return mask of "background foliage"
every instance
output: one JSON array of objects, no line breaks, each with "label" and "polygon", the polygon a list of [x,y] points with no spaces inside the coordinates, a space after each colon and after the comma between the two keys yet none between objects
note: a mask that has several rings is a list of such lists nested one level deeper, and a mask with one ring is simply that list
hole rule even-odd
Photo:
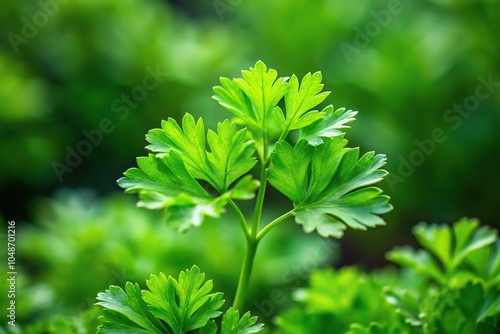
[{"label": "background foliage", "polygon": [[[38,297],[20,300],[20,321],[42,317],[54,299],[59,310],[76,310],[117,278],[144,282],[148,274],[162,271],[175,274],[195,263],[228,293],[238,270],[239,256],[225,256],[223,269],[215,254],[239,254],[238,240],[214,242],[220,248],[212,249],[201,236],[224,238],[211,223],[179,240],[157,218],[133,207],[132,201],[122,200],[115,180],[144,152],[146,132],[168,117],[179,119],[185,112],[204,117],[208,128],[230,115],[209,98],[220,76],[233,77],[260,59],[283,75],[322,71],[326,90],[333,91],[330,99],[336,106],[360,111],[352,129],[348,130],[349,144],[388,155],[387,171],[399,178],[382,186],[396,209],[385,217],[389,226],[366,232],[348,231],[341,243],[340,265],[358,263],[371,268],[385,264],[384,253],[397,244],[414,243],[409,230],[419,221],[452,222],[463,216],[478,217],[483,224],[499,227],[496,212],[500,182],[497,127],[500,119],[500,36],[497,23],[500,19],[500,2],[491,0],[361,1],[354,3],[329,0],[309,1],[219,1],[191,2],[143,0],[102,0],[40,1],[23,0],[3,2],[0,15],[0,113],[0,216],[19,223],[19,260],[22,265],[21,288]],[[280,271],[300,263],[305,264],[291,273],[305,284],[303,272],[332,261],[332,253],[316,261],[306,261],[305,251],[315,252],[316,239],[293,234],[302,231],[291,226],[292,239],[278,239],[267,246],[272,254],[253,282],[271,288],[286,281]],[[114,128],[60,179],[54,171],[54,161],[65,165],[68,151],[87,139],[82,131],[98,130],[103,119],[109,119]],[[132,96],[152,69],[165,73],[142,101],[125,102],[123,94]],[[280,212],[287,201],[271,188],[272,208]],[[62,188],[90,188],[98,196],[60,192]],[[423,149],[419,143],[429,143],[436,129],[442,129],[441,140]],[[453,112],[455,105],[477,102],[461,114]],[[477,86],[489,94],[487,98],[477,97]],[[22,44],[13,43],[13,33],[23,38]],[[219,228],[231,228],[229,216]],[[484,88],[484,81],[493,82]]]}]

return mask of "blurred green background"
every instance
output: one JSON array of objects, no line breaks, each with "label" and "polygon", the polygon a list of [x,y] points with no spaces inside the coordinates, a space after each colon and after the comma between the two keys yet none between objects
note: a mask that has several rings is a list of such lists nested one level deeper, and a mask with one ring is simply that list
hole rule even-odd
[{"label": "blurred green background", "polygon": [[[26,321],[42,317],[48,312],[72,312],[90,307],[97,292],[126,280],[143,280],[160,270],[173,275],[195,263],[212,278],[230,299],[239,267],[242,238],[237,228],[231,241],[210,243],[209,238],[226,238],[234,223],[229,217],[183,236],[167,231],[159,216],[134,207],[134,198],[125,198],[115,183],[125,169],[135,165],[135,157],[146,154],[144,134],[169,116],[178,119],[186,112],[203,117],[209,126],[231,116],[210,97],[221,76],[234,77],[260,59],[283,76],[322,71],[326,90],[333,91],[326,102],[360,111],[347,135],[350,145],[387,154],[390,177],[382,186],[396,209],[385,217],[389,225],[366,232],[348,231],[334,251],[306,266],[357,264],[371,268],[385,265],[384,253],[397,244],[412,243],[410,228],[420,221],[450,223],[463,216],[478,217],[483,224],[500,227],[497,217],[500,155],[500,131],[500,2],[494,0],[308,1],[216,0],[212,1],[106,0],[4,0],[0,10],[0,136],[0,216],[18,222],[18,258],[22,274],[21,287],[31,294],[20,299],[19,320]],[[252,285],[266,287],[253,293],[254,298],[262,298],[275,285],[284,284],[282,272],[316,252],[320,242],[314,235],[306,236],[294,225],[272,232],[275,239],[259,250],[262,264]],[[288,203],[271,189],[272,209],[283,213]]]}]

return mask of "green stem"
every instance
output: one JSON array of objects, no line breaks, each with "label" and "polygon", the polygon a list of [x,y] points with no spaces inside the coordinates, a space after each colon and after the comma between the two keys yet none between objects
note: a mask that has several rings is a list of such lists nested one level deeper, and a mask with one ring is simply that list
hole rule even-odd
[{"label": "green stem", "polygon": [[258,244],[258,241],[251,240],[247,240],[246,248],[241,271],[238,283],[238,286],[233,304],[233,308],[237,310],[241,310],[244,304],[250,280],[252,269],[257,248]]},{"label": "green stem", "polygon": [[285,129],[282,133],[278,140],[278,142],[279,142],[285,139],[288,134],[289,130],[287,129]]},{"label": "green stem", "polygon": [[260,183],[261,185],[258,192],[257,197],[255,208],[254,215],[251,228],[251,237],[255,240],[257,233],[259,229],[264,200],[267,183],[267,172],[266,167],[262,164]]},{"label": "green stem", "polygon": [[280,223],[288,218],[293,214],[293,210],[290,211],[284,214],[277,218],[267,225],[258,233],[257,238],[256,236],[257,241],[260,241],[269,231]]},{"label": "green stem", "polygon": [[288,122],[287,122],[283,131],[280,136],[278,140],[278,142],[284,140],[285,140],[288,135],[290,131],[289,129],[291,124]]},{"label": "green stem", "polygon": [[233,200],[230,199],[228,202],[229,205],[236,215],[239,221],[243,231],[246,239],[248,240],[250,237],[250,230],[249,230],[247,222],[244,216],[239,207],[235,204]]},{"label": "green stem", "polygon": [[260,187],[257,196],[253,220],[250,228],[249,235],[247,235],[247,240],[243,263],[238,283],[235,299],[233,303],[233,308],[239,310],[242,308],[246,297],[258,244],[257,235],[260,225],[261,218],[267,183],[267,169],[266,162],[268,159],[268,140],[267,131],[264,130],[263,135],[263,156],[261,160]]}]

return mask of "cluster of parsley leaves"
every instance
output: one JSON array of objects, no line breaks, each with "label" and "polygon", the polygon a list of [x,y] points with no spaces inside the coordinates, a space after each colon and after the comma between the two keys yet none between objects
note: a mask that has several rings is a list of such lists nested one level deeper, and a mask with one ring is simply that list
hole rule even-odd
[{"label": "cluster of parsley leaves", "polygon": [[[294,75],[290,78],[277,78],[277,72],[259,61],[249,70],[242,71],[242,78],[233,79],[221,78],[221,85],[214,88],[214,99],[235,116],[232,121],[227,119],[217,125],[217,131],[205,130],[203,119],[195,120],[191,114],[185,114],[180,125],[172,118],[162,122],[162,129],[152,129],[146,137],[151,155],[137,159],[138,168],[130,168],[118,182],[129,193],[138,193],[140,197],[139,205],[151,209],[165,209],[167,223],[181,231],[200,225],[207,216],[218,218],[228,204],[235,208],[233,200],[246,200],[254,198],[256,190],[268,182],[292,201],[295,206],[291,213],[307,233],[317,229],[319,235],[340,237],[347,226],[360,229],[384,224],[383,219],[378,216],[391,210],[389,199],[380,189],[370,186],[382,179],[387,173],[380,168],[385,164],[385,156],[369,152],[360,158],[358,149],[347,148],[343,130],[354,118],[356,112],[342,108],[335,110],[331,104],[320,111],[314,110],[330,93],[323,91],[322,77],[320,72],[306,74],[301,81]],[[256,180],[248,173],[259,161],[267,177]],[[295,130],[299,131],[294,137],[289,134]],[[243,224],[245,231],[253,228]],[[283,100],[284,110],[279,105]],[[237,124],[245,127],[239,130]]]}]

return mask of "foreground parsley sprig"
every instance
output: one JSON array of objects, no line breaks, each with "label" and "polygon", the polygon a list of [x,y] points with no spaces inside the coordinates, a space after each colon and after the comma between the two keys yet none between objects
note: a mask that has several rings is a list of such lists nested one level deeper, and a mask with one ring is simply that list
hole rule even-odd
[{"label": "foreground parsley sprig", "polygon": [[[242,77],[234,79],[221,78],[221,85],[214,88],[214,99],[234,115],[233,121],[226,120],[218,124],[217,131],[206,130],[202,119],[196,120],[187,113],[179,125],[173,118],[162,122],[162,128],[150,130],[146,137],[151,154],[137,159],[138,168],[128,169],[118,183],[128,193],[139,193],[138,205],[151,209],[165,210],[167,224],[183,232],[194,226],[200,226],[206,217],[219,217],[228,206],[235,213],[246,239],[246,249],[233,308],[242,309],[250,279],[253,263],[259,242],[273,228],[291,216],[307,232],[317,231],[321,236],[340,238],[346,228],[363,229],[385,224],[379,215],[392,210],[389,200],[380,189],[373,186],[388,173],[380,168],[385,164],[385,156],[371,152],[359,157],[359,149],[346,148],[347,142],[344,138],[346,125],[353,120],[356,112],[343,108],[335,109],[330,105],[319,111],[315,109],[330,93],[323,91],[322,76],[320,72],[306,74],[301,81],[294,75],[290,78],[278,77],[278,73],[259,60],[252,69],[242,71]],[[268,182],[292,201],[294,208],[261,227],[262,212]],[[235,201],[253,199],[257,191],[252,221],[248,220]],[[260,178],[256,181],[249,172],[258,164]]]},{"label": "foreground parsley sprig", "polygon": [[[158,276],[152,275],[147,282],[148,289],[142,291],[137,283],[127,282],[124,290],[116,286],[112,286],[104,292],[98,294],[98,304],[105,308],[99,328],[99,333],[158,333],[179,334],[197,330],[201,333],[212,334],[217,333],[217,325],[212,319],[221,315],[220,309],[223,304],[222,293],[210,293],[214,284],[210,280],[205,282],[205,275],[201,273],[198,267],[194,266],[190,269],[180,273],[178,280],[170,276],[167,278],[163,273]],[[240,318],[239,311],[230,308],[223,316],[220,334],[251,333],[259,332],[262,328],[262,324],[255,324],[258,318],[250,316],[249,311]]]}]

